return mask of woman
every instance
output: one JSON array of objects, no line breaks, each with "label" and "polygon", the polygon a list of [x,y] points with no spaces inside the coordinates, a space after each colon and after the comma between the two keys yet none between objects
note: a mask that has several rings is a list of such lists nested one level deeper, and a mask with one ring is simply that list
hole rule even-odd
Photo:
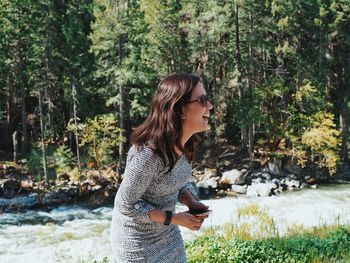
[{"label": "woman", "polygon": [[196,143],[194,134],[209,129],[208,122],[210,111],[214,107],[207,99],[205,90],[199,76],[188,74],[175,74],[167,77],[159,85],[153,100],[150,114],[143,124],[134,130],[131,140],[133,145],[128,152],[127,161],[124,177],[116,195],[111,230],[111,238],[113,251],[117,259],[122,262],[138,262],[147,263],[160,262],[165,263],[186,262],[186,256],[183,242],[178,225],[194,230],[199,230],[206,216],[195,216],[187,212],[175,213],[175,206],[178,200],[192,210],[207,210],[208,207],[196,200],[187,187],[190,180],[192,167],[190,163],[193,159]]}]

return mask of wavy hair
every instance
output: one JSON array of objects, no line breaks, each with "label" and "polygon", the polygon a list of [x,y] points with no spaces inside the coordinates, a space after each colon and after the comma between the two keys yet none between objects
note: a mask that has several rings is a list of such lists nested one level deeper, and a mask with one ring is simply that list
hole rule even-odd
[{"label": "wavy hair", "polygon": [[176,162],[179,157],[175,150],[176,147],[185,154],[189,161],[193,161],[195,152],[199,139],[197,135],[192,135],[183,147],[181,144],[181,135],[183,131],[182,122],[182,108],[191,98],[192,91],[197,84],[202,81],[199,76],[191,74],[172,74],[161,81],[153,98],[151,110],[148,116],[144,122],[134,130],[131,136],[131,143],[138,147],[147,145],[162,159],[165,166],[169,165],[169,171],[173,168]]}]

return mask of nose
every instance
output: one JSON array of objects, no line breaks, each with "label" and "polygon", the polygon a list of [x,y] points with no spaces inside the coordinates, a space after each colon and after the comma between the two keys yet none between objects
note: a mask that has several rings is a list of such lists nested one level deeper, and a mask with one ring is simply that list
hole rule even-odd
[{"label": "nose", "polygon": [[207,107],[210,111],[211,110],[214,108],[213,104],[209,101],[208,100]]}]

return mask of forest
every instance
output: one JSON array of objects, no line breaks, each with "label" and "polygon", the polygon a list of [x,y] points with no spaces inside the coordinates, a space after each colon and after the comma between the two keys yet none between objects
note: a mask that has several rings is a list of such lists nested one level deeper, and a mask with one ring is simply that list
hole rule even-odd
[{"label": "forest", "polygon": [[200,75],[215,109],[210,122],[212,130],[204,135],[199,158],[220,167],[220,156],[233,150],[245,154],[251,162],[263,151],[268,158],[292,160],[303,167],[314,164],[334,175],[339,165],[349,162],[350,118],[350,0],[255,0],[61,0],[1,0],[0,8],[0,160],[22,162],[40,180],[48,180],[63,171],[69,171],[72,176],[79,176],[84,169],[115,165],[120,173],[124,166],[125,155],[130,145],[129,138],[133,128],[142,123],[147,115],[152,98],[160,80],[171,73],[187,72]]}]

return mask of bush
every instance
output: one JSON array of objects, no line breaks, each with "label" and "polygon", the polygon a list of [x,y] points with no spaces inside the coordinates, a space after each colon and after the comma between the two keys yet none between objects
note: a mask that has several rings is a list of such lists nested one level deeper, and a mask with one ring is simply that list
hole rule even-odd
[{"label": "bush", "polygon": [[113,114],[104,114],[88,119],[85,123],[81,123],[77,125],[69,124],[67,128],[68,130],[73,132],[79,136],[80,140],[80,146],[86,149],[89,155],[93,160],[95,164],[96,168],[98,168],[102,165],[108,165],[113,159],[112,157],[114,152],[116,152],[119,142],[126,140],[121,135],[121,130],[117,124],[117,120]]},{"label": "bush", "polygon": [[188,257],[188,262],[199,263],[213,262],[218,263],[224,262],[241,263],[245,262],[264,263],[268,262],[273,263],[320,262],[349,262],[350,256],[350,230],[347,228],[338,228],[337,230],[328,232],[326,236],[322,238],[308,234],[282,238],[274,238],[258,240],[242,240],[234,239],[228,240],[221,236],[202,236],[189,243],[185,243]]},{"label": "bush", "polygon": [[65,145],[61,145],[55,150],[52,156],[53,161],[53,165],[55,166],[57,174],[71,170],[71,169],[73,165],[74,158],[73,154],[69,148]]},{"label": "bush", "polygon": [[41,150],[37,147],[33,146],[30,151],[28,155],[26,157],[26,166],[29,171],[30,172],[35,175],[35,176],[38,181],[41,180],[43,171],[42,170],[42,154]]}]

